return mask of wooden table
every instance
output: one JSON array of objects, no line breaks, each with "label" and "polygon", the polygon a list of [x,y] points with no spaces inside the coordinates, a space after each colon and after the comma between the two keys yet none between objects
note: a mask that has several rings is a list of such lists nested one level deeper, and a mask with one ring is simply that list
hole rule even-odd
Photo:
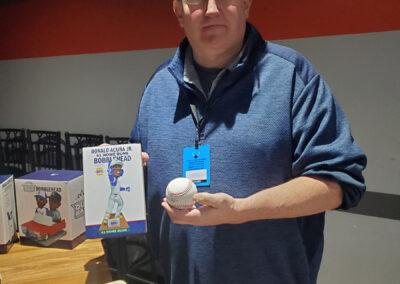
[{"label": "wooden table", "polygon": [[87,239],[72,250],[64,249],[39,247],[22,245],[19,242],[13,245],[7,254],[0,254],[0,272],[2,279],[2,284],[37,283],[44,284],[61,284],[65,283],[72,284],[78,283],[97,284],[102,284],[112,281],[103,248],[99,239]]}]

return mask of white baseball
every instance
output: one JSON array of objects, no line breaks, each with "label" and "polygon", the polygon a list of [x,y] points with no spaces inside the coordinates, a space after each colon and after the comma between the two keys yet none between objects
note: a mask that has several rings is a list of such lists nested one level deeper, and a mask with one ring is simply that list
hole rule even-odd
[{"label": "white baseball", "polygon": [[187,178],[179,177],[181,178],[176,178],[170,181],[166,189],[166,198],[169,204],[173,207],[180,209],[189,209],[194,205],[193,196],[197,192],[197,188],[195,184],[191,180]]}]

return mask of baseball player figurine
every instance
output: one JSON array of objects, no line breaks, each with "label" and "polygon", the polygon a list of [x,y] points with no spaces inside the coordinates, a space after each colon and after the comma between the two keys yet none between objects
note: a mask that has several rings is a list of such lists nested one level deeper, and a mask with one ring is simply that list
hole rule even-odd
[{"label": "baseball player figurine", "polygon": [[120,218],[120,214],[123,206],[123,201],[119,192],[124,191],[129,192],[131,187],[121,187],[118,178],[122,176],[124,172],[122,168],[123,166],[123,162],[115,159],[108,162],[108,175],[110,183],[111,188],[111,192],[109,197],[107,210],[102,224],[108,224],[108,220],[109,220],[116,204],[117,206],[114,218]]},{"label": "baseball player figurine", "polygon": [[49,206],[50,208],[49,213],[48,215],[52,217],[53,222],[61,222],[61,215],[59,210],[58,209],[61,205],[61,200],[62,198],[60,194],[56,192],[52,192],[48,199],[49,199]]},{"label": "baseball player figurine", "polygon": [[44,193],[41,193],[40,191],[34,196],[36,199],[37,207],[35,211],[35,213],[37,213],[43,215],[48,215],[49,213],[49,209],[44,206],[47,204],[47,195],[44,191]]}]

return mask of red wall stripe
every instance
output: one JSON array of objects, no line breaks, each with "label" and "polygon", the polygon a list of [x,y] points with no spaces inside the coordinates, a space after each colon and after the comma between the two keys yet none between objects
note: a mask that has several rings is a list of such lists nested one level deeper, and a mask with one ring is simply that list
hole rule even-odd
[{"label": "red wall stripe", "polygon": [[395,30],[400,30],[400,0],[284,0],[276,1],[262,0],[256,1],[251,16],[255,23],[263,27],[261,29],[264,36],[268,39],[284,39],[332,35],[377,32]]},{"label": "red wall stripe", "polygon": [[[29,0],[21,1],[3,0],[0,5],[0,60],[10,59],[121,51],[176,47],[183,36],[172,11],[172,0]],[[262,0],[253,0],[250,20],[260,31],[266,39],[283,39],[332,35],[400,30],[400,0],[282,0],[278,1]]]}]

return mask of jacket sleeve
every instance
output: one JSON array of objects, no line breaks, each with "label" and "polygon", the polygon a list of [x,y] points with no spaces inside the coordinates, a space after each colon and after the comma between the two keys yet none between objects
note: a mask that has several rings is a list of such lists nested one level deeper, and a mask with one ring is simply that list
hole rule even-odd
[{"label": "jacket sleeve", "polygon": [[139,122],[139,115],[137,115],[137,119],[136,120],[130,136],[129,143],[140,143],[141,140],[140,139]]},{"label": "jacket sleeve", "polygon": [[350,126],[343,112],[335,99],[326,83],[322,80],[320,76],[316,75],[306,84],[301,89],[293,98],[292,113],[293,157],[292,172],[293,176],[318,176],[322,178],[339,181],[343,191],[343,201],[340,207],[342,209],[347,209],[357,205],[364,193],[366,189],[362,172],[366,165],[366,157],[351,135]]},{"label": "jacket sleeve", "polygon": [[142,94],[142,96],[137,113],[135,122],[130,135],[129,143],[141,143],[142,145],[142,151],[143,149],[144,137],[142,137],[141,132],[141,131],[145,131],[144,127],[144,123],[146,114],[146,108],[142,105],[145,105],[144,100],[145,92],[146,94],[147,84]]},{"label": "jacket sleeve", "polygon": [[142,138],[140,134],[141,130],[142,121],[141,110],[141,106],[143,98],[142,99],[140,103],[139,108],[137,113],[135,122],[130,135],[129,143],[142,143]]}]

